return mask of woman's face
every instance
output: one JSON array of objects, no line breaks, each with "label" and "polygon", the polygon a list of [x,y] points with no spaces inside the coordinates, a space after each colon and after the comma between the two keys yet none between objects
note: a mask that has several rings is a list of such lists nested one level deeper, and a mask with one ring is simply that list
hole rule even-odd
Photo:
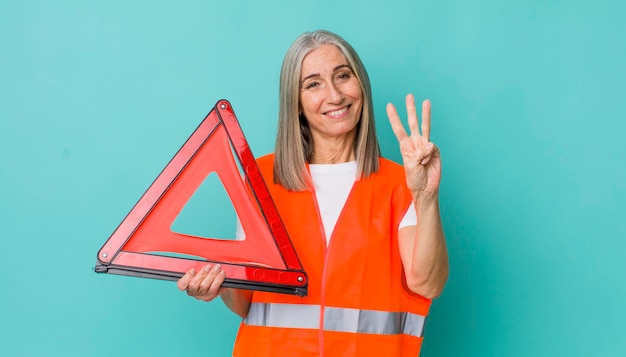
[{"label": "woman's face", "polygon": [[318,143],[322,140],[353,139],[356,131],[356,126],[361,117],[362,105],[362,91],[358,80],[341,51],[335,45],[323,45],[308,54],[302,62],[302,72],[300,82],[300,108],[309,125],[314,143]]}]

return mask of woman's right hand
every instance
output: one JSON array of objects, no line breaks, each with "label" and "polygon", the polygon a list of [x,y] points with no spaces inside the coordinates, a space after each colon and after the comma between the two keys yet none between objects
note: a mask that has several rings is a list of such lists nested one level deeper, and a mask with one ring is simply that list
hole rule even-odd
[{"label": "woman's right hand", "polygon": [[177,285],[180,290],[186,291],[188,295],[200,300],[208,302],[221,295],[221,286],[225,278],[225,273],[219,264],[213,266],[209,264],[197,272],[193,269],[189,270],[183,277],[178,280]]}]

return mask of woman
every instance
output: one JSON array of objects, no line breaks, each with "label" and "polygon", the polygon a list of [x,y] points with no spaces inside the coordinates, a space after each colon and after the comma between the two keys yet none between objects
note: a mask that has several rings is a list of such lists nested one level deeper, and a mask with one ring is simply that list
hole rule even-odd
[{"label": "woman", "polygon": [[404,167],[381,158],[375,131],[370,84],[367,73],[354,49],[339,36],[325,30],[301,34],[289,48],[281,68],[279,125],[275,153],[258,159],[259,166],[309,279],[308,294],[305,298],[290,295],[221,288],[225,275],[219,265],[189,272],[179,280],[178,287],[197,299],[209,301],[220,295],[230,309],[244,318],[235,343],[233,356],[417,356],[421,347],[423,323],[432,299],[441,294],[448,276],[448,258],[438,205],[438,192],[441,174],[439,149],[429,141],[430,125],[430,101],[423,102],[421,134],[412,94],[406,98],[410,135],[406,132],[394,106],[387,104],[387,114],[400,146]]}]

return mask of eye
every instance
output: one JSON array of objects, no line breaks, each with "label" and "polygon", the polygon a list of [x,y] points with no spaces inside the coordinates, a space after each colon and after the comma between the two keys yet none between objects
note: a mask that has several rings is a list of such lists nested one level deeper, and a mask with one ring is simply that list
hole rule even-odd
[{"label": "eye", "polygon": [[304,84],[303,84],[302,88],[306,90],[307,89],[311,89],[319,86],[319,82],[313,81],[309,82],[308,82]]},{"label": "eye", "polygon": [[337,80],[344,81],[350,79],[352,76],[352,72],[347,71],[343,71],[339,73],[338,72],[337,77],[336,75]]}]

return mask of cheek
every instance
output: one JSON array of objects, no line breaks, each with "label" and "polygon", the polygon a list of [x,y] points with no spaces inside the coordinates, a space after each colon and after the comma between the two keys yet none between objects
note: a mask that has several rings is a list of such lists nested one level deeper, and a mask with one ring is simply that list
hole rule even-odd
[{"label": "cheek", "polygon": [[357,85],[356,87],[353,87],[349,95],[357,102],[359,103],[359,113],[362,109],[363,103],[363,95],[360,86]]},{"label": "cheek", "polygon": [[307,95],[301,95],[300,100],[300,106],[301,110],[305,113],[311,113],[315,112],[318,107],[319,109],[319,100],[316,96],[309,93],[305,94]]},{"label": "cheek", "polygon": [[344,94],[356,100],[362,101],[363,96],[361,88],[358,82],[359,81],[353,81],[349,83],[348,83],[343,89]]},{"label": "cheek", "polygon": [[362,101],[363,95],[360,85],[356,84],[353,89],[354,97]]}]

